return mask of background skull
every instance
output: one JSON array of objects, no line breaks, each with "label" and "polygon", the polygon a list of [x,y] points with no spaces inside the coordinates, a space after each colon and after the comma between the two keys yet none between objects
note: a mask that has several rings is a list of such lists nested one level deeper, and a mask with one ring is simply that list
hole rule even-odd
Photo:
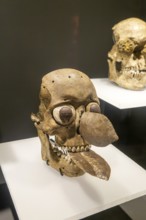
[{"label": "background skull", "polygon": [[[78,176],[83,174],[86,172],[103,179],[108,179],[110,175],[110,168],[104,159],[91,150],[91,144],[98,146],[105,146],[110,143],[117,140],[117,136],[111,123],[105,116],[100,113],[100,104],[94,87],[88,76],[81,72],[73,69],[60,69],[47,74],[43,77],[40,92],[40,102],[39,111],[37,115],[32,114],[31,118],[35,123],[42,145],[42,158],[51,166],[67,176]],[[51,135],[55,136],[55,141],[51,140]]]},{"label": "background skull", "polygon": [[122,87],[133,90],[139,90],[145,87],[146,85],[146,22],[142,21],[141,19],[135,18],[130,18],[122,21],[117,24],[112,28],[113,32],[114,44],[111,50],[108,54],[109,74],[109,79],[117,84]]}]

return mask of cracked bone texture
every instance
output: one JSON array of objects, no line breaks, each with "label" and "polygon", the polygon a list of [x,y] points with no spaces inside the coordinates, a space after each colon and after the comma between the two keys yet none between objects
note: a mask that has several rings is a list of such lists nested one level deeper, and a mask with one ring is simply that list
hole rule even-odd
[{"label": "cracked bone texture", "polygon": [[146,22],[138,18],[128,18],[118,23],[112,28],[113,32],[114,45],[113,46],[111,50],[108,54],[109,76],[109,80],[110,80],[115,83],[121,87],[132,90],[141,90],[145,88],[146,84]]},{"label": "cracked bone texture", "polygon": [[[101,179],[108,180],[110,176],[110,167],[104,159],[91,150],[91,144],[98,146],[106,146],[118,139],[117,135],[110,121],[105,116],[100,113],[100,103],[93,84],[88,76],[80,71],[73,69],[59,69],[46,74],[42,79],[40,94],[40,102],[38,114],[32,114],[31,118],[37,130],[41,143],[41,147],[42,159],[47,161],[48,166],[49,165],[58,171],[63,175],[73,177],[82,175],[86,172]],[[50,139],[54,135],[54,140]]]}]

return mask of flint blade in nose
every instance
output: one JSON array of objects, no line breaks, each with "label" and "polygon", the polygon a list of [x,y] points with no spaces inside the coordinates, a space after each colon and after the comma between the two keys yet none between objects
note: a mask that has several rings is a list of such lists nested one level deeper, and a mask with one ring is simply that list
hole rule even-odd
[{"label": "flint blade in nose", "polygon": [[90,144],[101,147],[102,146],[106,146],[118,140],[118,137],[112,124],[108,118],[102,114],[98,113],[90,112],[84,112],[81,118],[79,131],[80,131],[81,136]]}]

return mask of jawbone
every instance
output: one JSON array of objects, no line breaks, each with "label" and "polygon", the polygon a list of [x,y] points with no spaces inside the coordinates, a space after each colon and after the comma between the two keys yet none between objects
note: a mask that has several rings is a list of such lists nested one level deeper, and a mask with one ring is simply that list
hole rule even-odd
[{"label": "jawbone", "polygon": [[86,147],[88,146],[83,147],[86,148],[80,152],[75,152],[71,151],[71,152],[66,149],[69,149],[58,145],[57,143],[47,137],[49,136],[45,134],[40,130],[39,129],[38,133],[42,146],[42,157],[47,163],[49,165],[55,169],[60,172],[61,175],[65,175],[71,177],[81,176],[82,175],[87,172],[91,175],[95,176],[104,180],[108,180],[110,176],[110,171],[111,173],[110,167],[105,160],[89,148],[91,147],[89,145],[87,151]]},{"label": "jawbone", "polygon": [[146,73],[136,73],[127,72],[123,73],[120,77],[117,78],[115,82],[122,87],[127,89],[134,90],[141,90],[145,88],[146,84]]}]

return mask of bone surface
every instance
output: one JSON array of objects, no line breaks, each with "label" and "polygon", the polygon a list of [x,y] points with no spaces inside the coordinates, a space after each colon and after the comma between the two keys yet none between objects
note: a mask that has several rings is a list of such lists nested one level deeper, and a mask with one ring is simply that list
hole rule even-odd
[{"label": "bone surface", "polygon": [[109,79],[113,82],[124,88],[132,90],[140,90],[145,88],[146,84],[146,22],[138,18],[129,18],[122,21],[117,24],[112,28],[113,32],[114,45],[113,46],[111,50],[108,54],[109,75]]},{"label": "bone surface", "polygon": [[[110,167],[104,159],[91,150],[91,145],[101,146],[105,146],[117,140],[118,137],[110,121],[104,115],[100,113],[100,103],[93,84],[88,76],[80,71],[73,69],[59,69],[46,74],[42,79],[40,94],[40,102],[38,114],[32,114],[31,118],[37,130],[41,143],[42,155],[42,159],[46,161],[48,165],[59,171],[61,175],[65,175],[72,177],[83,175],[86,172],[101,179],[108,180],[110,176]],[[50,139],[54,135],[54,140]]]}]

